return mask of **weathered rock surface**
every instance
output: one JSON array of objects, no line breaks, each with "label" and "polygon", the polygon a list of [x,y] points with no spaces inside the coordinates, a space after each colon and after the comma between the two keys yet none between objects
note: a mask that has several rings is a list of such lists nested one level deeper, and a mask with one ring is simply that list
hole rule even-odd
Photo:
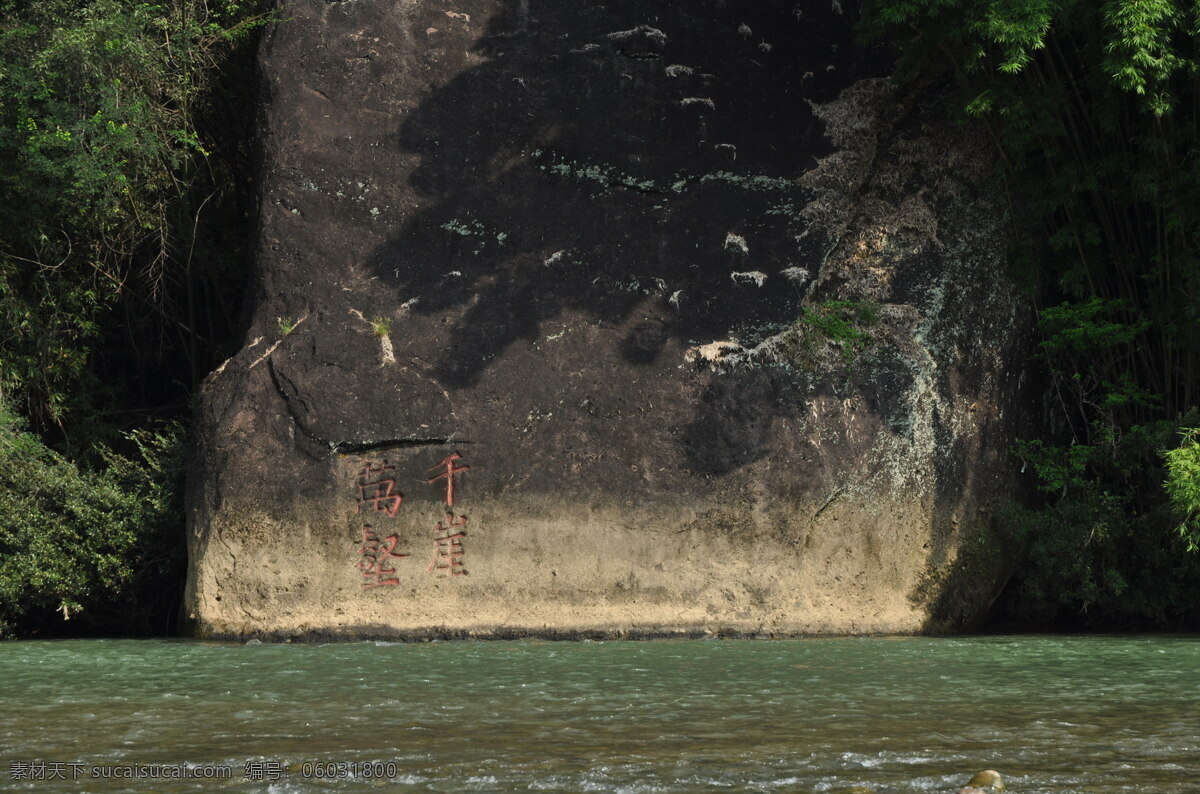
[{"label": "weathered rock surface", "polygon": [[[264,43],[263,170],[253,318],[245,347],[205,382],[189,496],[190,554],[187,609],[198,633],[216,637],[912,632],[968,624],[990,603],[1007,572],[991,523],[1012,475],[1006,451],[1015,430],[1028,315],[1007,276],[1005,216],[973,133],[941,123],[867,67],[853,46],[850,4],[610,2],[295,0]],[[452,510],[437,465],[458,452]]]},{"label": "weathered rock surface", "polygon": [[967,784],[967,785],[959,790],[958,794],[1000,794],[1007,790],[1001,774],[993,770],[985,770],[975,774]]}]

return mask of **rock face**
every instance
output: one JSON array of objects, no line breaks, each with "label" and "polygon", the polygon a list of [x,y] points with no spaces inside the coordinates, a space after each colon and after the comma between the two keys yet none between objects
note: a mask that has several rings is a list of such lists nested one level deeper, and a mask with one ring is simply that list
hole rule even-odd
[{"label": "rock face", "polygon": [[295,0],[263,44],[263,160],[253,319],[244,348],[205,382],[189,496],[190,563],[186,610],[204,636],[544,636],[910,632],[967,625],[991,602],[1008,571],[992,520],[1010,485],[1009,447],[1021,414],[1017,398],[1030,318],[1006,274],[1006,219],[976,134],[940,121],[878,74],[852,43],[853,8],[836,3],[682,3],[630,0],[591,4],[493,0]]}]

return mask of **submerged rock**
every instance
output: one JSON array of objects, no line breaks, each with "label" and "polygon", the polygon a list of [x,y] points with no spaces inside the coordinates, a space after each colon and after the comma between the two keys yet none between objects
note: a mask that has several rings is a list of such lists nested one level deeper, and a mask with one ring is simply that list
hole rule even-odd
[{"label": "submerged rock", "polygon": [[996,794],[1007,791],[1000,773],[993,770],[985,770],[975,774],[964,788],[959,789],[958,794]]},{"label": "submerged rock", "polygon": [[906,632],[970,625],[997,594],[1008,568],[992,522],[1013,482],[1009,448],[1021,420],[1022,367],[1031,316],[1007,273],[1007,225],[981,136],[940,120],[921,96],[900,93],[853,43],[853,14],[836,3],[803,11],[768,1],[708,6],[628,0],[594,4],[467,0],[449,5],[405,0],[295,0],[263,43],[263,158],[253,314],[244,347],[205,381],[197,423],[198,453],[190,477],[187,612],[201,635],[342,637],[768,635]]}]

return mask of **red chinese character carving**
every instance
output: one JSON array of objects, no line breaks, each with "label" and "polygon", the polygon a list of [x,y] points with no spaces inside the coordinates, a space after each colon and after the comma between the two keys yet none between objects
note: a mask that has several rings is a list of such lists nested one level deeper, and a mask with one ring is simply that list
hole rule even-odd
[{"label": "red chinese character carving", "polygon": [[394,518],[403,500],[403,494],[395,490],[395,467],[390,465],[385,459],[379,467],[374,467],[368,463],[360,473],[358,478],[359,500],[356,512],[360,512],[364,504],[372,504],[376,512],[385,512],[390,517]]},{"label": "red chinese character carving", "polygon": [[454,461],[461,460],[461,455],[455,451],[436,465],[433,469],[444,468],[441,473],[427,481],[431,484],[440,479],[446,479],[446,492],[445,503],[449,508],[454,506],[454,475],[462,471],[468,470],[470,466],[456,466]]},{"label": "red chinese character carving", "polygon": [[399,541],[398,535],[388,536],[381,541],[374,533],[369,525],[364,525],[362,532],[363,545],[360,549],[360,559],[358,566],[364,579],[362,584],[363,590],[381,586],[394,586],[399,584],[395,569],[384,566],[387,560],[408,557],[408,553],[396,553],[395,548]]},{"label": "red chinese character carving", "polygon": [[435,551],[434,556],[427,568],[427,572],[433,572],[442,577],[448,576],[469,575],[463,567],[463,552],[462,539],[466,536],[465,527],[468,520],[466,516],[458,516],[456,521],[453,514],[447,513],[445,523],[438,522],[434,530]]}]

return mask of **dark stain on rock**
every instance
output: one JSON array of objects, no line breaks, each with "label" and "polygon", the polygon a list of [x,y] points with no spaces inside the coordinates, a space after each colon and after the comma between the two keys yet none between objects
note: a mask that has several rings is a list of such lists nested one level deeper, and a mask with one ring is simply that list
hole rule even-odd
[{"label": "dark stain on rock", "polygon": [[770,449],[773,423],[778,416],[795,417],[803,408],[802,385],[778,369],[735,372],[716,376],[701,396],[695,417],[684,429],[681,442],[690,468],[699,474],[710,475],[724,474],[762,458]]},{"label": "dark stain on rock", "polygon": [[[676,3],[627,1],[588,6],[534,3],[523,19],[515,3],[492,15],[480,37],[464,43],[478,65],[460,70],[408,114],[394,139],[399,154],[421,158],[408,183],[421,200],[391,239],[371,256],[373,271],[395,305],[418,295],[415,314],[448,318],[436,370],[448,389],[470,388],[516,340],[533,340],[540,325],[572,309],[588,311],[601,321],[619,324],[648,299],[675,308],[658,328],[674,338],[717,337],[749,315],[763,325],[795,316],[798,294],[793,289],[764,289],[730,278],[733,271],[758,270],[772,274],[796,263],[796,212],[807,196],[794,180],[831,149],[807,102],[829,99],[860,71],[849,29],[830,8],[806,10],[802,25],[779,5],[765,2],[726,9],[692,9]],[[630,363],[652,364],[667,340],[638,327],[619,344]],[[442,27],[446,19],[433,9],[415,20],[414,28]],[[734,234],[748,241],[748,256],[726,238]],[[742,24],[762,31],[751,40],[738,30]],[[453,289],[444,282],[449,272],[458,273]]]},{"label": "dark stain on rock", "polygon": [[669,334],[666,324],[661,321],[643,321],[634,326],[626,336],[622,343],[621,347],[625,360],[632,364],[651,364],[655,362],[669,338]]}]

